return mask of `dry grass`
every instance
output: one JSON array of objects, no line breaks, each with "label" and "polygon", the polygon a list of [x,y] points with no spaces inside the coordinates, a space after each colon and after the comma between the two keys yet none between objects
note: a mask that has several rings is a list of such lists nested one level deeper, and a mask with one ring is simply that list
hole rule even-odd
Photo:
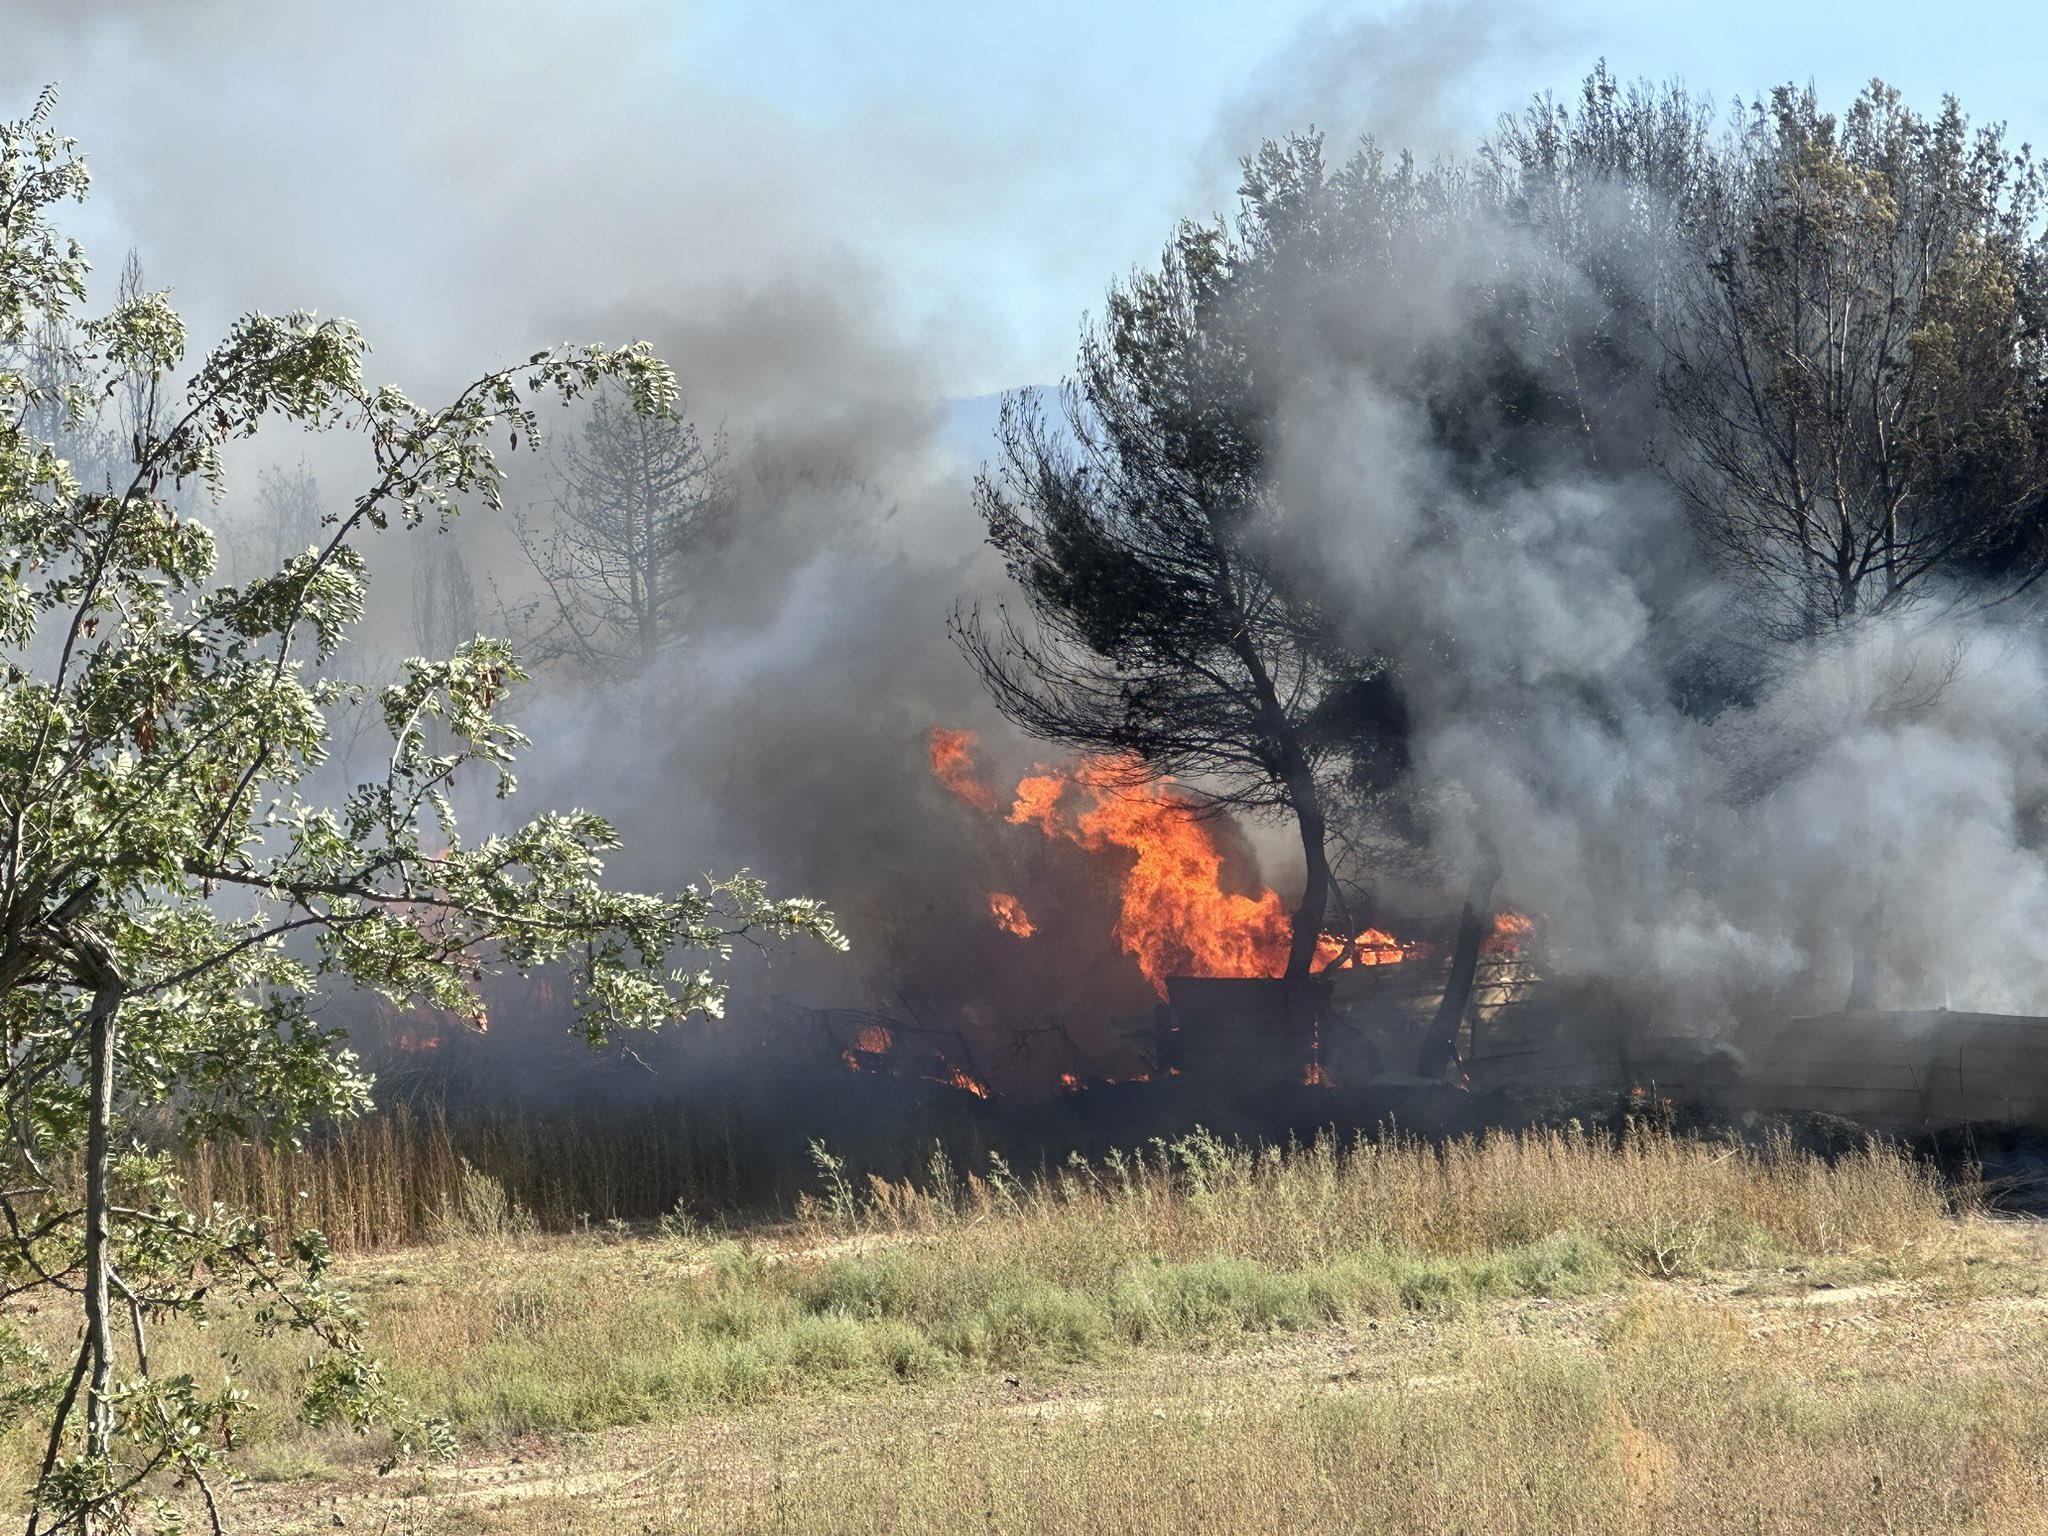
[{"label": "dry grass", "polygon": [[[1569,1304],[1507,1303],[1451,1320],[1408,1317],[1369,1331],[1333,1329],[1232,1354],[1155,1351],[1051,1378],[945,1380],[865,1396],[816,1396],[663,1426],[506,1450],[398,1488],[351,1482],[257,1495],[249,1501],[253,1529],[312,1532],[333,1521],[397,1533],[862,1531],[1056,1533],[1304,1531],[1781,1533],[2023,1531],[2048,1530],[2048,1387],[2035,1368],[2048,1333],[2039,1298],[1900,1282],[1762,1301],[1721,1287],[1638,1281],[1621,1293]],[[2043,1252],[2034,1234],[1973,1230],[1962,1245],[2037,1264]]]},{"label": "dry grass", "polygon": [[1808,1324],[1803,1338],[1757,1337],[1740,1313],[1669,1296],[1631,1302],[1589,1344],[1494,1335],[1440,1341],[1409,1362],[1414,1374],[1358,1387],[1267,1383],[1199,1374],[1185,1386],[1157,1381],[1147,1398],[1107,1397],[1094,1412],[964,1412],[943,1434],[909,1416],[861,1416],[857,1454],[789,1458],[802,1471],[779,1487],[754,1485],[717,1512],[673,1506],[647,1529],[1119,1532],[1373,1530],[1414,1532],[1607,1531],[2016,1531],[2040,1528],[2048,1391],[2000,1372],[1904,1375]]},{"label": "dry grass", "polygon": [[[1951,1216],[1945,1191],[1917,1165],[1881,1147],[1830,1164],[1780,1145],[1738,1149],[1640,1128],[1617,1144],[1566,1131],[1431,1147],[1401,1138],[1271,1152],[1198,1137],[1024,1182],[1002,1168],[855,1187],[828,1158],[799,1224],[770,1233],[495,1233],[346,1263],[396,1380],[423,1406],[450,1416],[480,1462],[394,1512],[358,1484],[377,1447],[304,1430],[273,1408],[250,1425],[251,1464],[293,1491],[255,1500],[279,1529],[322,1478],[410,1530],[512,1529],[490,1510],[501,1472],[517,1489],[521,1530],[1675,1530],[2029,1529],[2048,1432],[2048,1391],[2015,1365],[2046,1342],[2032,1299],[2038,1271],[1995,1224]],[[165,1334],[161,1361],[199,1368],[225,1345],[264,1400],[287,1395],[295,1352],[224,1317],[207,1336]],[[1936,1327],[1904,1354],[1884,1342],[1907,1314],[1973,1317],[2005,1307],[2001,1346],[1968,1357]],[[1808,1329],[1799,1300],[1820,1279],[1884,1299],[1854,1313],[1869,1331],[1840,1339]]]},{"label": "dry grass", "polygon": [[[1413,1374],[1361,1385],[1261,1380],[1195,1370],[1182,1383],[1154,1378],[1145,1396],[1112,1393],[1059,1412],[951,1402],[943,1422],[926,1411],[841,1416],[841,1454],[820,1455],[793,1444],[760,1447],[792,1475],[752,1476],[698,1498],[642,1499],[643,1529],[1073,1532],[1300,1531],[1504,1532],[1665,1531],[1673,1532],[2016,1531],[2040,1528],[2044,1390],[1994,1373],[1845,1384],[1869,1359],[1819,1334],[1792,1342],[1755,1336],[1740,1314],[1665,1296],[1627,1304],[1588,1342],[1473,1334],[1437,1341],[1406,1362]],[[598,1529],[567,1518],[561,1529]]]},{"label": "dry grass", "polygon": [[203,1206],[216,1200],[261,1217],[282,1233],[319,1228],[338,1252],[362,1252],[421,1244],[455,1229],[569,1231],[596,1221],[650,1218],[678,1207],[703,1209],[724,1203],[741,1183],[721,1127],[671,1110],[645,1109],[616,1116],[467,1114],[453,1121],[436,1110],[416,1115],[402,1108],[332,1127],[300,1148],[263,1143],[193,1146],[176,1154],[188,1198]]},{"label": "dry grass", "polygon": [[1053,1278],[1136,1259],[1243,1258],[1278,1268],[1301,1268],[1374,1248],[1437,1256],[1477,1256],[1579,1233],[1597,1240],[1627,1267],[1668,1277],[1707,1265],[1754,1264],[1786,1250],[1821,1256],[1859,1249],[1903,1255],[1947,1230],[1948,1197],[1936,1178],[1894,1149],[1873,1143],[1855,1155],[1826,1162],[1777,1139],[1758,1147],[1699,1140],[1638,1123],[1617,1141],[1570,1129],[1457,1140],[1442,1146],[1400,1136],[1253,1150],[1201,1134],[1023,1184],[996,1163],[989,1175],[959,1179],[941,1162],[921,1184],[868,1180],[863,1190],[841,1182],[829,1158],[822,1165],[824,1192],[806,1208],[811,1220],[853,1229],[905,1233],[971,1251],[998,1227],[1004,1251]]},{"label": "dry grass", "polygon": [[1200,1134],[1090,1166],[1076,1163],[1024,1185],[997,1160],[965,1175],[938,1158],[919,1179],[847,1178],[830,1158],[820,1170],[784,1168],[765,1184],[740,1168],[728,1125],[652,1108],[611,1116],[412,1113],[404,1108],[332,1127],[299,1148],[260,1142],[182,1148],[175,1156],[188,1199],[202,1207],[217,1201],[261,1217],[283,1234],[319,1228],[339,1254],[412,1247],[458,1234],[560,1233],[684,1212],[695,1218],[761,1204],[788,1210],[786,1189],[824,1181],[799,1207],[811,1216],[878,1229],[931,1231],[1000,1209],[1027,1238],[1110,1220],[1126,1245],[1176,1254],[1223,1251],[1291,1263],[1327,1255],[1366,1236],[1438,1253],[1530,1240],[1578,1225],[1595,1209],[1654,1246],[1646,1261],[1681,1268],[1707,1233],[1723,1241],[1745,1227],[1802,1248],[1827,1251],[1845,1209],[1871,1242],[1877,1213],[1920,1211],[1934,1187],[1892,1153],[1822,1165],[1779,1144],[1743,1149],[1638,1128],[1620,1139],[1568,1131],[1492,1137],[1437,1148],[1406,1137],[1368,1138],[1250,1154]]}]

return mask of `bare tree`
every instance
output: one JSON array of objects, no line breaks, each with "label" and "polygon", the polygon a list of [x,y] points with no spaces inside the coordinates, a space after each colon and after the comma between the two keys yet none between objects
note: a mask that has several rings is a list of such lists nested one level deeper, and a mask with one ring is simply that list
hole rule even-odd
[{"label": "bare tree", "polygon": [[474,583],[467,562],[458,547],[443,534],[414,568],[412,592],[412,641],[418,653],[431,659],[451,655],[457,647],[475,638],[478,632],[478,610]]},{"label": "bare tree", "polygon": [[273,464],[259,474],[258,501],[263,529],[268,533],[268,569],[280,569],[318,543],[323,511],[317,481],[308,464],[302,461],[290,471]]},{"label": "bare tree", "polygon": [[555,460],[553,493],[545,517],[519,516],[516,536],[540,580],[542,591],[517,613],[524,651],[537,661],[563,661],[601,677],[621,678],[638,670],[684,632],[692,591],[692,564],[722,529],[732,502],[723,433],[706,438],[686,419],[643,415],[602,392],[593,401],[580,438],[563,449]]}]

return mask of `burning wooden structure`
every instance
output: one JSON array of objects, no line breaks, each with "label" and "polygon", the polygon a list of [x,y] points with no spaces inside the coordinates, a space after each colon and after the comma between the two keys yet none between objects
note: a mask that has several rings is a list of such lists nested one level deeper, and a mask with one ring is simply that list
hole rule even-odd
[{"label": "burning wooden structure", "polygon": [[[1332,965],[1305,982],[1249,977],[1168,977],[1167,1000],[1159,1007],[1156,1054],[1161,1066],[1204,1080],[1256,1083],[1263,1080],[1351,1086],[1413,1079],[1422,1040],[1443,999],[1448,977],[1454,920],[1390,925],[1411,939],[1358,950],[1349,963]],[[1459,1056],[1468,1056],[1504,1007],[1529,996],[1539,977],[1522,941],[1527,925],[1507,917],[1483,947],[1474,984],[1459,1030]]]},{"label": "burning wooden structure", "polygon": [[[1518,947],[1496,946],[1485,955],[1461,1028],[1458,1054],[1472,1093],[1533,1104],[1654,1096],[1732,1120],[1748,1114],[1830,1116],[1878,1131],[1912,1133],[1969,1125],[2048,1125],[2048,1018],[1943,1010],[1861,1011],[1756,1020],[1717,1037],[1662,1031],[1636,1007],[1596,986],[1542,983],[1533,960]],[[1246,978],[1171,977],[1158,1019],[1158,1059],[1194,1082],[1251,1089],[1285,1082],[1357,1088],[1421,1084],[1413,1075],[1416,1046],[1443,996],[1446,946],[1434,935],[1397,963],[1331,971],[1302,983]]]}]

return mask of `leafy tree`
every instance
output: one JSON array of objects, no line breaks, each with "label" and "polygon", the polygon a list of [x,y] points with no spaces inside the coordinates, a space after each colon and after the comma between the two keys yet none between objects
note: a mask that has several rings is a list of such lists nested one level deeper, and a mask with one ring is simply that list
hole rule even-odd
[{"label": "leafy tree", "polygon": [[1661,328],[1692,265],[1701,204],[1716,183],[1710,111],[1681,87],[1620,82],[1601,63],[1589,74],[1572,102],[1541,96],[1519,115],[1504,117],[1475,158],[1473,224],[1492,224],[1498,276],[1481,297],[1481,365],[1439,375],[1488,381],[1478,394],[1497,403],[1486,414],[1496,439],[1510,423],[1533,442],[1496,460],[1507,473],[1523,475],[1568,466],[1587,473],[1630,474],[1647,467],[1656,379],[1665,360]]},{"label": "leafy tree", "polygon": [[[1126,756],[1147,772],[1195,773],[1217,788],[1216,803],[1293,814],[1302,835],[1308,877],[1292,935],[1289,975],[1308,972],[1334,880],[1328,846],[1387,845],[1329,821],[1333,803],[1415,825],[1415,807],[1403,796],[1409,732],[1400,650],[1352,644],[1346,593],[1330,591],[1290,546],[1292,516],[1271,464],[1283,404],[1314,377],[1338,394],[1360,382],[1415,404],[1449,472],[1441,502],[1421,510],[1449,538],[1469,538],[1475,520],[1509,516],[1503,491],[1565,466],[1576,473],[1624,475],[1642,469],[1647,387],[1657,364],[1649,273],[1668,263],[1669,223],[1657,192],[1696,173],[1701,114],[1683,95],[1622,89],[1597,71],[1576,114],[1549,103],[1505,127],[1477,162],[1423,172],[1370,146],[1332,170],[1315,135],[1270,142],[1245,162],[1241,214],[1233,227],[1183,226],[1158,269],[1112,291],[1106,320],[1089,332],[1057,426],[1027,397],[1010,402],[1000,433],[1000,469],[980,484],[980,509],[1026,600],[1031,623],[963,621],[958,637],[1002,710],[1035,736]],[[1440,1072],[1463,1012],[1499,874],[1489,854],[1469,886],[1450,987],[1423,1068]],[[1460,642],[1444,634],[1410,637],[1440,664]]]},{"label": "leafy tree", "polygon": [[[1361,387],[1406,403],[1426,426],[1443,482],[1415,512],[1427,539],[1475,541],[1475,530],[1504,515],[1502,491],[1565,465],[1581,475],[1611,472],[1628,458],[1627,434],[1609,425],[1640,364],[1626,317],[1626,278],[1611,273],[1600,301],[1585,278],[1570,276],[1555,249],[1591,217],[1567,189],[1579,143],[1548,112],[1534,125],[1512,126],[1483,162],[1419,170],[1405,157],[1391,164],[1371,142],[1332,169],[1315,134],[1269,142],[1245,162],[1232,298],[1260,374],[1299,386],[1310,375],[1340,398]],[[1312,642],[1322,651],[1329,681],[1309,723],[1338,769],[1335,799],[1351,817],[1332,837],[1377,859],[1423,840],[1424,801],[1443,786],[1417,786],[1407,775],[1411,728],[1402,674],[1419,663],[1455,677],[1456,633],[1413,634],[1365,654],[1356,644],[1350,593],[1330,590],[1299,546],[1276,575],[1289,606],[1323,615]],[[1418,1044],[1417,1071],[1434,1078],[1453,1061],[1502,869],[1485,845],[1468,877],[1440,1005]],[[1457,703],[1467,713],[1502,707],[1492,698]],[[1307,540],[1344,536],[1341,524],[1320,526]],[[1359,823],[1385,824],[1391,839]],[[1285,530],[1285,509],[1270,521]]]},{"label": "leafy tree", "polygon": [[[1783,87],[1749,109],[1718,156],[1696,226],[1694,260],[1671,308],[1661,400],[1670,446],[1664,460],[1706,544],[1734,574],[1766,629],[1782,639],[1810,644],[1928,599],[1996,604],[2030,588],[2048,568],[2048,253],[2039,168],[1995,128],[1973,130],[1952,97],[1932,119],[1907,109],[1896,91],[1877,81],[1837,120],[1810,92]],[[1853,936],[1848,1008],[1874,1007],[1886,897],[1881,879]],[[1872,838],[1891,844],[1892,832],[1865,798]]]},{"label": "leafy tree", "polygon": [[544,588],[521,613],[528,646],[538,660],[564,659],[602,677],[619,678],[638,670],[682,633],[692,589],[692,564],[720,529],[731,500],[722,434],[705,441],[694,426],[672,414],[651,415],[608,390],[593,395],[580,439],[560,451],[551,514],[543,525],[523,514],[517,521],[518,538]]},{"label": "leafy tree", "polygon": [[[480,967],[569,965],[581,1030],[594,1040],[720,1007],[721,983],[702,965],[673,968],[678,952],[718,953],[740,927],[840,942],[828,915],[807,900],[772,901],[746,876],[669,896],[608,891],[600,881],[613,830],[588,812],[546,813],[505,834],[464,838],[448,793],[458,770],[482,773],[506,796],[521,735],[494,712],[522,675],[506,644],[478,638],[443,660],[414,659],[374,700],[392,740],[385,770],[331,807],[307,803],[298,787],[325,753],[331,717],[369,694],[332,670],[338,646],[364,610],[365,535],[499,503],[493,438],[534,439],[536,392],[575,398],[609,380],[656,418],[673,398],[671,375],[643,346],[559,348],[485,375],[437,409],[363,380],[364,341],[346,321],[249,314],[184,377],[184,331],[163,294],[128,293],[110,313],[76,322],[88,266],[51,211],[86,194],[87,175],[43,96],[29,117],[0,127],[0,662],[8,671],[0,712],[0,1102],[10,1135],[0,1190],[0,1298],[39,1297],[44,1319],[76,1317],[77,1331],[52,1360],[40,1346],[61,1332],[0,1315],[8,1411],[33,1416],[46,1431],[29,1530],[115,1529],[167,1472],[196,1486],[218,1528],[212,1485],[243,1401],[236,1389],[152,1373],[148,1334],[158,1319],[247,1304],[263,1326],[298,1329],[325,1346],[304,1387],[309,1415],[359,1426],[384,1413],[405,1451],[445,1437],[386,1393],[345,1298],[323,1282],[324,1244],[312,1233],[286,1247],[229,1209],[187,1209],[166,1158],[139,1135],[145,1120],[194,1136],[288,1135],[318,1118],[364,1110],[369,1085],[305,1002],[320,975],[478,1018]],[[245,586],[214,581],[215,535],[165,499],[183,484],[224,494],[227,450],[272,419],[360,438],[374,466],[363,490],[323,522],[320,544]],[[83,487],[39,421],[89,428],[101,404],[128,387],[144,397],[125,478]],[[19,364],[50,336],[65,338],[52,385]],[[446,750],[429,749],[426,722],[445,729]]]},{"label": "leafy tree", "polygon": [[[1953,101],[1925,120],[1879,83],[1838,122],[1805,93],[1782,89],[1717,139],[1706,111],[1677,88],[1623,87],[1598,68],[1571,106],[1545,99],[1500,126],[1474,160],[1419,173],[1367,149],[1327,175],[1314,139],[1268,145],[1246,168],[1260,301],[1317,344],[1293,354],[1414,404],[1428,424],[1448,495],[1420,515],[1464,540],[1514,512],[1513,488],[1564,476],[1615,483],[1653,469],[1679,489],[1700,544],[1673,544],[1639,575],[1676,703],[1693,711],[1738,705],[1775,662],[1764,647],[1694,617],[1708,553],[1778,638],[1807,640],[1933,594],[1994,602],[2028,589],[2048,566],[2048,253],[2037,168],[1994,130],[1972,131]],[[1483,850],[1467,892],[1449,989],[1421,1069],[1447,1062],[1497,867]],[[1871,1003],[1882,899],[1858,931],[1852,1007]],[[1521,705],[1513,692],[1489,686],[1446,706],[1511,725]],[[1412,636],[1439,663],[1455,659],[1456,635]],[[1379,320],[1419,306],[1432,318],[1411,332]],[[1386,658],[1396,680],[1414,652],[1402,644]]]},{"label": "leafy tree", "polygon": [[1892,88],[1874,83],[1839,121],[1808,92],[1785,87],[1751,108],[1715,166],[1715,187],[1702,205],[1696,260],[1672,310],[1663,400],[1675,447],[1667,462],[1709,543],[1744,577],[1755,605],[1778,634],[1807,639],[1969,579],[1993,575],[2007,592],[2034,581],[2048,553],[2039,535],[2048,485],[2048,233],[2043,233],[2040,173],[2025,151],[2010,153],[1998,128],[1972,131],[1953,98],[1930,120],[1910,111]]}]

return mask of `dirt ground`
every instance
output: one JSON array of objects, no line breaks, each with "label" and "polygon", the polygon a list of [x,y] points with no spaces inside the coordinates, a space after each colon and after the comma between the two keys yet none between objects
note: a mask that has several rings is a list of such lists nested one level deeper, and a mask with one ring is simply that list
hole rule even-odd
[{"label": "dirt ground", "polygon": [[[841,1524],[801,1498],[806,1482],[932,1476],[987,1480],[987,1462],[1013,1444],[1035,1456],[1090,1456],[1089,1425],[1215,1424],[1235,1418],[1271,1425],[1351,1399],[1409,1406],[1476,1390],[1494,1356],[1537,1340],[1548,1358],[1595,1360],[1643,1305],[1720,1320],[1790,1380],[1881,1377],[1905,1385],[2037,1372],[2048,1327],[2048,1299],[2039,1294],[2048,1227],[2032,1222],[1984,1223],[1984,1253],[1951,1274],[1850,1284],[1798,1269],[1680,1281],[1639,1281],[1621,1294],[1566,1301],[1534,1298],[1493,1305],[1450,1320],[1413,1316],[1284,1336],[1229,1353],[1144,1352],[1040,1381],[1000,1375],[849,1396],[790,1400],[676,1423],[467,1449],[455,1463],[381,1478],[366,1471],[326,1481],[250,1484],[231,1497],[235,1528],[263,1534],[347,1530],[383,1533],[638,1532],[876,1528],[873,1513]],[[1641,1453],[1653,1481],[1671,1450],[1651,1445]],[[1299,1513],[1274,1529],[1312,1529],[1312,1518]],[[1010,1528],[991,1500],[987,1528]]]}]

